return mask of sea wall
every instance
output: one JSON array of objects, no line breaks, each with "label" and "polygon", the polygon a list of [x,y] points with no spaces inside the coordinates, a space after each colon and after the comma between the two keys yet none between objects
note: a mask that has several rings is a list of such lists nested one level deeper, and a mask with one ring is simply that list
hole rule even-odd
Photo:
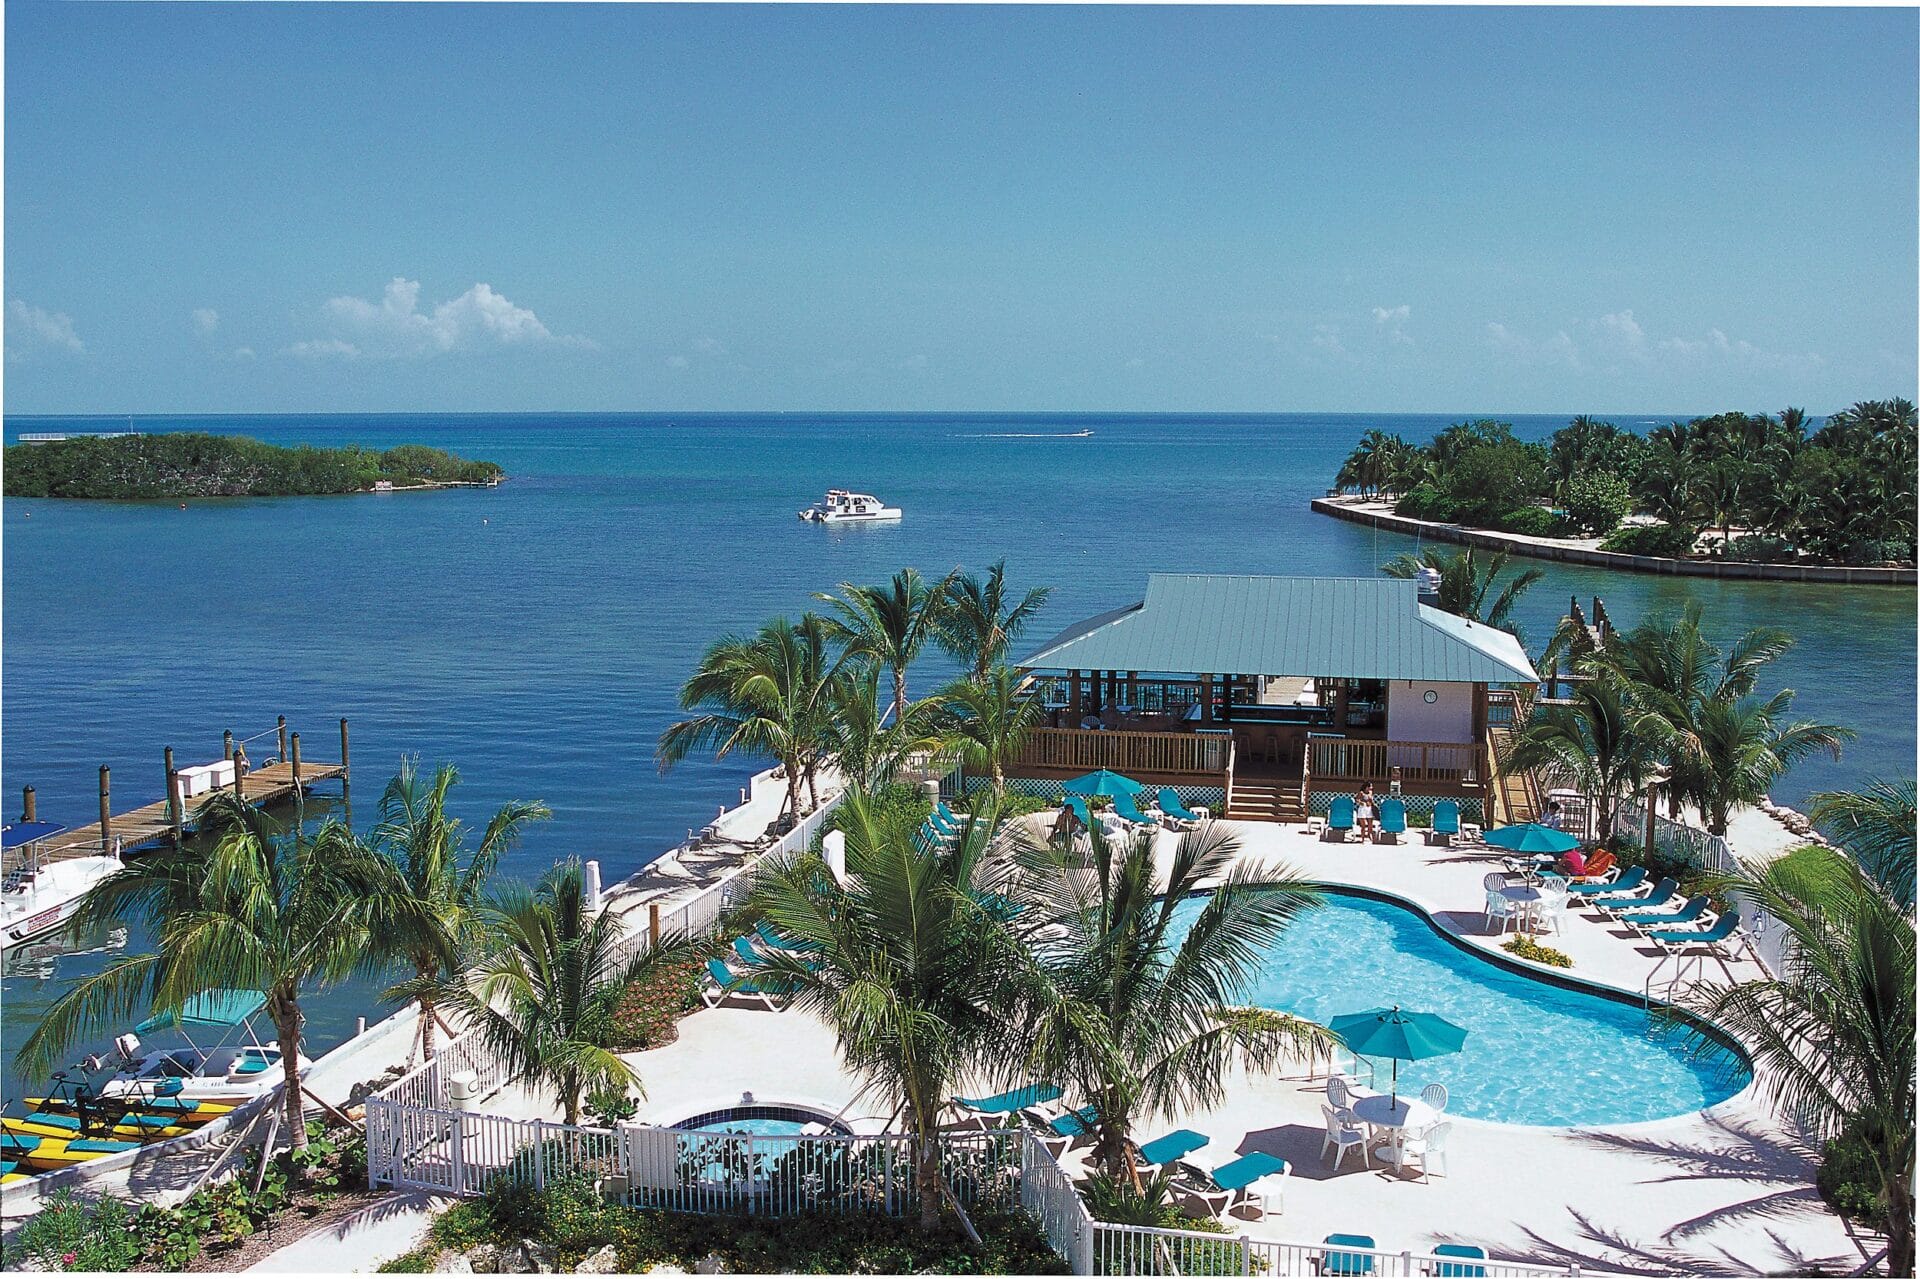
[{"label": "sea wall", "polygon": [[1313,498],[1312,510],[1341,519],[1426,539],[1507,551],[1532,557],[1626,571],[1711,578],[1872,585],[1912,586],[1916,584],[1915,567],[1866,567],[1682,559],[1628,554],[1565,544],[1560,541],[1416,519],[1343,498]]}]

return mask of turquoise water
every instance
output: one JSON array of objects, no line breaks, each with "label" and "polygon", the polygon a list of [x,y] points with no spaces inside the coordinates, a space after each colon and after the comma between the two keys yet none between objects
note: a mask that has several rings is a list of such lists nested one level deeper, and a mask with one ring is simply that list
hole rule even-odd
[{"label": "turquoise water", "polygon": [[[555,811],[502,866],[527,877],[569,853],[600,859],[611,880],[639,868],[732,801],[755,763],[695,761],[661,777],[651,755],[684,678],[713,637],[815,606],[812,596],[844,580],[877,581],[905,563],[933,572],[1007,558],[1015,581],[1056,587],[1036,636],[1139,596],[1153,569],[1366,576],[1414,541],[1308,512],[1358,434],[1371,425],[1422,439],[1458,416],[572,415],[142,417],[139,429],[240,431],[279,443],[431,444],[502,462],[513,478],[499,489],[329,498],[109,504],[6,500],[0,658],[0,798],[10,816],[30,782],[45,818],[85,824],[97,811],[97,766],[111,764],[116,808],[161,797],[163,745],[188,762],[217,757],[223,728],[250,736],[286,713],[310,758],[336,757],[338,717],[351,716],[357,826],[403,753],[462,766],[456,810],[476,822],[507,798],[541,798]],[[1720,636],[1767,621],[1791,628],[1804,643],[1776,668],[1807,713],[1862,730],[1844,762],[1807,764],[1779,789],[1783,798],[1913,767],[1915,663],[1912,589],[1759,585],[1645,577],[1549,564],[1520,613],[1536,649],[1571,595],[1602,594],[1619,620],[1700,598]],[[106,963],[110,952],[12,962],[1,990],[10,1045],[69,981]],[[907,511],[894,527],[820,528],[793,518],[830,486],[874,491]],[[366,984],[313,999],[308,1030],[322,1046],[384,1011]],[[125,428],[126,419],[11,419],[5,431]],[[913,691],[930,690],[950,669],[937,653],[913,673]],[[1542,437],[1566,418],[1518,418],[1521,433]],[[1093,439],[1000,438],[1083,430]]]},{"label": "turquoise water", "polygon": [[702,1125],[693,1131],[708,1133],[745,1134],[770,1137],[796,1137],[802,1135],[808,1124],[802,1121],[772,1118],[753,1118],[749,1119],[732,1119]]},{"label": "turquoise water", "polygon": [[[1437,1014],[1469,1031],[1461,1053],[1400,1065],[1398,1080],[1403,1095],[1437,1081],[1449,1088],[1449,1112],[1471,1118],[1534,1126],[1612,1125],[1673,1117],[1702,1109],[1736,1094],[1749,1081],[1745,1065],[1730,1051],[1693,1052],[1680,1032],[1654,1030],[1642,1008],[1544,982],[1479,959],[1437,936],[1424,920],[1407,908],[1362,896],[1331,893],[1269,946],[1250,1003],[1320,1021],[1384,1006]],[[1197,898],[1179,904],[1180,936],[1204,903]],[[1391,1062],[1380,1060],[1375,1083],[1384,1091],[1391,1084]]]}]

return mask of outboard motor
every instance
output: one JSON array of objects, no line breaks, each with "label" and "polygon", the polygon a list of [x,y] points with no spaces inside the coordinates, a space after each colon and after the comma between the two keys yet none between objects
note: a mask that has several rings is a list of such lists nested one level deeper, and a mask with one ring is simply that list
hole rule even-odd
[{"label": "outboard motor", "polygon": [[1439,603],[1442,574],[1438,569],[1430,567],[1421,567],[1416,576],[1417,599],[1420,603],[1438,607]]},{"label": "outboard motor", "polygon": [[130,1032],[116,1038],[114,1045],[116,1051],[120,1054],[125,1066],[130,1068],[138,1063],[141,1040],[134,1034]]}]

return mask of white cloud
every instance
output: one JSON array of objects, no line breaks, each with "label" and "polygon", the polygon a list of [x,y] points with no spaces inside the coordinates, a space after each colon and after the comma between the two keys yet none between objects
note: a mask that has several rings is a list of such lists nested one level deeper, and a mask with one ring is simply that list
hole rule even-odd
[{"label": "white cloud", "polygon": [[219,316],[217,310],[202,307],[191,311],[191,317],[196,331],[203,335],[211,334],[219,325]]},{"label": "white cloud", "polygon": [[1316,324],[1311,339],[1311,346],[1316,351],[1336,357],[1345,357],[1348,353],[1341,341],[1339,326],[1331,324]]},{"label": "white cloud", "polygon": [[1629,308],[1588,319],[1576,319],[1547,339],[1535,339],[1494,322],[1486,327],[1486,342],[1493,351],[1521,363],[1563,366],[1573,370],[1618,375],[1631,368],[1681,370],[1717,367],[1809,373],[1825,364],[1824,359],[1815,353],[1789,353],[1768,351],[1744,339],[1732,339],[1720,328],[1709,328],[1701,338],[1676,335],[1657,337],[1649,333]]},{"label": "white cloud", "polygon": [[556,335],[529,309],[516,305],[483,282],[427,311],[420,310],[420,283],[396,276],[386,287],[378,302],[351,296],[332,297],[322,308],[331,335],[295,343],[288,352],[301,356],[393,359],[426,357],[484,346],[566,345],[595,350],[596,344],[582,337]]},{"label": "white cloud", "polygon": [[14,298],[9,304],[7,311],[7,353],[10,358],[19,358],[33,348],[49,348],[79,353],[86,350],[75,330],[72,318],[66,314],[47,311]]},{"label": "white cloud", "polygon": [[1410,305],[1403,304],[1392,308],[1375,307],[1371,310],[1376,323],[1382,324],[1406,322],[1410,317],[1411,311]]}]

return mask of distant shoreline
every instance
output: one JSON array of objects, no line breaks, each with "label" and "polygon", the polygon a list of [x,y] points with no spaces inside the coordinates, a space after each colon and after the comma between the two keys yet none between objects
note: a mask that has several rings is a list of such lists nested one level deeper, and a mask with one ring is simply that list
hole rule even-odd
[{"label": "distant shoreline", "polygon": [[1570,544],[1568,540],[1529,536],[1417,519],[1395,514],[1383,504],[1354,497],[1312,499],[1310,509],[1322,514],[1407,535],[1463,545],[1483,547],[1548,560],[1643,573],[1744,580],[1892,586],[1916,586],[1916,567],[1899,567],[1772,563],[1735,560],[1697,560],[1629,554]]}]

